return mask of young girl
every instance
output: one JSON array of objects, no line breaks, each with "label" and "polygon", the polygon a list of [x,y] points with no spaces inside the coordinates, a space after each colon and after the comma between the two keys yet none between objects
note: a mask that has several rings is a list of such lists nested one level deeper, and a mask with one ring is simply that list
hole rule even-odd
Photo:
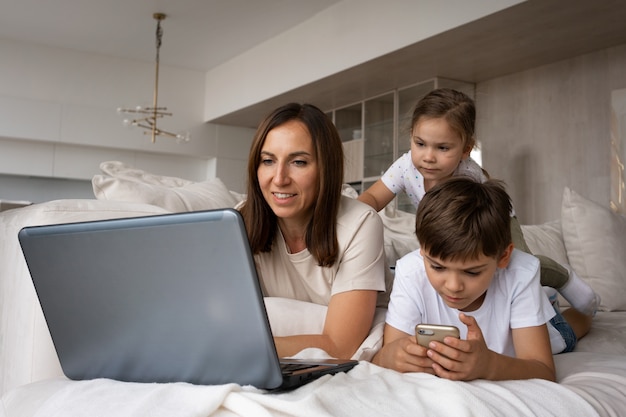
[{"label": "young girl", "polygon": [[[451,89],[444,88],[431,91],[416,104],[411,121],[411,148],[388,169],[379,180],[359,196],[359,200],[366,203],[378,211],[382,210],[399,192],[405,192],[412,202],[417,207],[426,192],[435,185],[453,176],[467,176],[479,182],[486,182],[488,175],[469,155],[475,145],[474,131],[476,114],[474,101],[464,93]],[[599,304],[599,298],[591,288],[568,267],[564,267],[548,257],[537,255],[541,264],[541,285],[557,289],[566,300],[577,310],[588,318],[577,332],[583,335],[587,332],[591,322],[591,317],[595,312]],[[524,240],[520,225],[512,211],[511,230],[515,247],[526,252],[531,253]]]}]

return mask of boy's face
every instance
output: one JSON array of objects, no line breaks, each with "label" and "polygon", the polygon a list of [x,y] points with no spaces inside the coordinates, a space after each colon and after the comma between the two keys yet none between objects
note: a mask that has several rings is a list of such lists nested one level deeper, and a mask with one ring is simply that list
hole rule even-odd
[{"label": "boy's face", "polygon": [[489,257],[482,254],[477,259],[467,260],[444,261],[431,255],[423,247],[420,251],[424,259],[425,270],[430,283],[449,307],[466,312],[474,311],[482,305],[486,292],[493,278],[497,268],[503,268],[507,266],[513,249],[512,243],[499,258]]}]

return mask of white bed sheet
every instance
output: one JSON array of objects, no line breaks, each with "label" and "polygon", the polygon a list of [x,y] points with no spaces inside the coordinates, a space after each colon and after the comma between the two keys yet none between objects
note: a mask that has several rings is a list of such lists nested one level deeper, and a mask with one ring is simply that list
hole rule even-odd
[{"label": "white bed sheet", "polygon": [[[425,374],[401,374],[363,361],[350,372],[325,377],[288,393],[267,393],[258,389],[231,384],[216,386],[196,386],[184,383],[166,384],[124,383],[110,380],[72,381],[61,379],[35,382],[9,391],[3,396],[0,411],[0,417],[113,416],[166,416],[195,417],[204,416],[377,416],[383,415],[404,416],[556,416],[600,416],[605,417],[626,416],[626,356],[623,352],[626,342],[626,312],[598,313],[593,331],[581,342],[578,351],[555,356],[558,384],[542,380],[453,382]],[[602,351],[587,351],[596,348]]]},{"label": "white bed sheet", "polygon": [[[467,383],[450,381],[425,374],[402,374],[375,366],[368,362],[362,362],[348,373],[322,378],[296,390],[287,393],[269,394],[251,387],[243,387],[233,384],[217,386],[195,386],[183,383],[167,384],[149,384],[125,383],[108,380],[78,381],[57,380],[35,383],[4,398],[6,417],[41,416],[49,417],[66,416],[114,416],[119,417],[142,416],[255,416],[378,416],[382,415],[405,416],[538,416],[564,415],[589,417],[598,415],[590,404],[574,391],[563,385],[540,380],[490,382],[482,380]],[[35,404],[33,398],[39,398]]]},{"label": "white bed sheet", "polygon": [[561,385],[576,393],[592,406],[597,413],[604,417],[626,416],[626,357],[617,355],[588,352],[573,352],[566,354],[558,355],[555,359],[558,380]]}]

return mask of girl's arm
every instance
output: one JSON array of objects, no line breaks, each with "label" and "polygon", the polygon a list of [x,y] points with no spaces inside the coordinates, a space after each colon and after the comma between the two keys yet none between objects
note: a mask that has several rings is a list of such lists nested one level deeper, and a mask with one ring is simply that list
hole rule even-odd
[{"label": "girl's arm", "polygon": [[380,178],[375,183],[362,193],[358,198],[358,200],[367,204],[373,208],[377,211],[382,210],[395,196],[395,194],[387,188]]},{"label": "girl's arm", "polygon": [[512,336],[516,357],[511,357],[488,350],[481,331],[473,317],[460,314],[460,320],[468,326],[467,340],[446,338],[447,346],[433,341],[427,354],[434,361],[433,368],[438,376],[455,380],[471,380],[478,379],[501,380],[541,378],[552,381],[557,380],[548,331],[545,324],[537,326],[516,329],[512,329]]}]

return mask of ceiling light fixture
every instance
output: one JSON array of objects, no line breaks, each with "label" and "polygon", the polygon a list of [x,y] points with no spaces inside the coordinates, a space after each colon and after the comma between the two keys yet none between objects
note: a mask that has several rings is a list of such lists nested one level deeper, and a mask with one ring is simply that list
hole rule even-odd
[{"label": "ceiling light fixture", "polygon": [[172,116],[172,113],[167,111],[167,107],[158,107],[158,100],[159,64],[159,53],[162,41],[163,31],[161,27],[161,21],[165,19],[166,15],[162,13],[154,13],[153,18],[157,20],[156,37],[156,61],[155,80],[152,107],[146,107],[138,106],[133,109],[121,108],[116,109],[119,114],[137,114],[139,118],[131,119],[124,119],[123,124],[131,127],[135,126],[145,129],[144,134],[151,134],[151,142],[155,144],[157,136],[163,136],[176,139],[177,143],[185,143],[190,141],[191,137],[189,132],[175,134],[158,128],[157,125],[157,120],[166,116]]}]

